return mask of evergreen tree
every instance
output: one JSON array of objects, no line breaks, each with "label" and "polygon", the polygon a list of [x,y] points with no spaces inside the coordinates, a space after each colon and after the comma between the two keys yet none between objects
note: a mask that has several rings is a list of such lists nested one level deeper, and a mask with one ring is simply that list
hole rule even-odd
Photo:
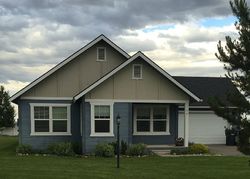
[{"label": "evergreen tree", "polygon": [[235,0],[229,2],[233,13],[237,20],[235,23],[236,30],[238,31],[238,39],[233,39],[229,36],[225,36],[226,42],[225,48],[222,45],[220,40],[217,46],[219,52],[215,54],[218,59],[224,64],[224,68],[227,72],[226,76],[231,79],[232,83],[238,88],[241,93],[237,93],[233,94],[229,92],[228,97],[228,101],[230,102],[230,106],[233,106],[237,108],[228,108],[228,104],[224,104],[217,98],[210,99],[209,103],[211,107],[217,115],[222,117],[228,121],[231,125],[235,125],[239,127],[240,131],[239,142],[239,148],[242,152],[250,154],[250,147],[249,143],[250,131],[250,121],[247,120],[247,116],[250,112],[250,103],[245,99],[250,99],[250,10],[245,0]]},{"label": "evergreen tree", "polygon": [[5,91],[3,86],[0,86],[0,128],[5,127],[14,127],[15,119],[14,121],[15,113],[14,108],[11,104],[9,100],[9,96],[8,92]]}]

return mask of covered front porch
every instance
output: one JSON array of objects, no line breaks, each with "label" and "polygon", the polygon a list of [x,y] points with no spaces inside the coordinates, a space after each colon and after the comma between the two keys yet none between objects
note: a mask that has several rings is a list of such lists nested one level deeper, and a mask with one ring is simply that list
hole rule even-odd
[{"label": "covered front porch", "polygon": [[128,144],[143,143],[150,145],[174,145],[177,137],[178,139],[178,106],[185,106],[184,140],[185,138],[184,146],[188,147],[189,135],[188,127],[189,113],[189,100],[157,100],[153,101],[145,100],[103,100],[87,99],[82,101],[82,123],[83,133],[82,137],[83,147],[83,153],[87,153],[93,151],[96,144],[106,142],[115,142],[117,135],[117,124],[116,117],[120,115],[120,139]]}]

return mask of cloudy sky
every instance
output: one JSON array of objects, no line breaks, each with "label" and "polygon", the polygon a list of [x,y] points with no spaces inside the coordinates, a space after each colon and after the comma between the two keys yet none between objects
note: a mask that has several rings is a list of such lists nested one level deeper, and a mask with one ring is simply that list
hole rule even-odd
[{"label": "cloudy sky", "polygon": [[237,33],[234,27],[235,18],[233,17],[227,0],[132,0],[18,0],[0,0],[0,84],[4,85],[12,94],[32,81],[74,52],[99,35],[104,34],[131,55],[140,50],[168,72],[173,75],[200,76],[222,76],[224,72],[222,64],[216,59],[215,55],[217,42],[224,39],[226,35],[237,37]]}]

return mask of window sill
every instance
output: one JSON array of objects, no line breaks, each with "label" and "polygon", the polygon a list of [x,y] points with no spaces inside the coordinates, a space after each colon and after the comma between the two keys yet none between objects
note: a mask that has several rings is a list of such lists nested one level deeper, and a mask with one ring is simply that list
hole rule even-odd
[{"label": "window sill", "polygon": [[114,137],[114,134],[108,133],[93,133],[95,134],[90,134],[90,137]]},{"label": "window sill", "polygon": [[102,60],[103,59],[98,59],[95,61],[100,62],[106,62],[107,60],[106,59]]},{"label": "window sill", "polygon": [[69,133],[31,133],[30,136],[70,136],[73,134]]},{"label": "window sill", "polygon": [[140,78],[132,77],[132,80],[142,80],[143,78],[142,77]]},{"label": "window sill", "polygon": [[165,135],[172,135],[168,132],[152,132],[154,133],[146,132],[137,132],[132,134],[135,136],[146,136],[144,135],[149,136]]}]

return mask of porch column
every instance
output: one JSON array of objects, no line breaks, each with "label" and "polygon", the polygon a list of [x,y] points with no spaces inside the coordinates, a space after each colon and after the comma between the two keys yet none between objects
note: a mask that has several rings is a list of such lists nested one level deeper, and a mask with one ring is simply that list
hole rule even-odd
[{"label": "porch column", "polygon": [[187,147],[188,147],[189,135],[189,101],[185,103],[184,108],[184,146]]}]

